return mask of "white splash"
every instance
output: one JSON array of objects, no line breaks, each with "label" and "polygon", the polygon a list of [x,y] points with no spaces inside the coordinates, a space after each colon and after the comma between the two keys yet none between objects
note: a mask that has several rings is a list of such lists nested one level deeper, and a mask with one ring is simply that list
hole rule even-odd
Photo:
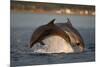
[{"label": "white splash", "polygon": [[45,44],[46,45],[42,45],[39,43],[35,44],[33,48],[34,50],[34,52],[39,53],[63,53],[61,52],[66,53],[70,53],[74,52],[73,48],[71,47],[69,43],[65,41],[62,37],[56,35],[54,36],[50,36],[45,38],[43,41]]}]

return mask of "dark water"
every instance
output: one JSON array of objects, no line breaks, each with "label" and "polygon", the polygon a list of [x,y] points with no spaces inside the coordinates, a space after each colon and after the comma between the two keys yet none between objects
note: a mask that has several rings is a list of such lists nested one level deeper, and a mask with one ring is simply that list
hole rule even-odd
[{"label": "dark water", "polygon": [[[95,61],[95,32],[94,28],[88,27],[90,28],[77,28],[81,34],[85,42],[85,51],[82,53],[74,53],[66,54],[62,53],[58,54],[34,54],[32,50],[31,48],[30,50],[28,43],[29,45],[29,42],[31,35],[35,28],[30,26],[19,27],[15,24],[18,22],[18,23],[23,21],[19,21],[18,18],[14,17],[16,14],[16,13],[12,13],[11,18],[11,65],[12,67],[15,66],[19,66],[34,65],[48,64],[52,64],[67,63],[71,63],[82,62],[86,62]],[[17,15],[21,17],[22,16],[24,15],[22,14],[18,15],[18,13]],[[23,18],[25,19],[21,19],[25,21],[26,20],[28,19]],[[80,16],[76,16],[79,18],[80,18]],[[25,24],[24,21],[23,24]],[[31,24],[30,22],[29,24]]]}]

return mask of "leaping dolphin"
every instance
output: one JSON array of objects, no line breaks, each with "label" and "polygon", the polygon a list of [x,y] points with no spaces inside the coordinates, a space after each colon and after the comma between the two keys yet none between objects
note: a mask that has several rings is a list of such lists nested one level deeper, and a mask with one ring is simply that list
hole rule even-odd
[{"label": "leaping dolphin", "polygon": [[65,23],[57,23],[55,24],[61,28],[61,29],[65,31],[68,36],[70,37],[71,43],[73,46],[78,45],[80,47],[81,51],[84,51],[85,46],[84,41],[82,37],[78,31],[78,30],[74,28],[74,27],[71,23],[69,19],[70,18],[67,18],[67,22]]},{"label": "leaping dolphin", "polygon": [[[58,35],[65,39],[67,42],[70,42],[70,38],[69,37],[66,33],[65,31],[64,31],[56,25],[54,23],[55,19],[53,19],[53,20],[48,23],[48,24],[40,26],[40,27],[36,29],[32,35],[32,37],[30,41],[30,47],[32,47],[36,42],[40,42],[43,46],[44,43],[42,41],[44,38],[50,35]],[[38,35],[37,36],[37,34],[38,34]]]},{"label": "leaping dolphin", "polygon": [[[30,42],[30,46],[31,48],[34,47],[36,43],[40,43],[41,45],[45,45],[45,42],[42,41],[46,39],[46,37],[49,37],[50,38],[50,36],[57,36],[55,35],[59,36],[58,39],[60,39],[59,37],[63,38],[60,40],[60,41],[64,41],[62,40],[63,39],[66,41],[66,46],[68,44],[72,47],[71,50],[72,48],[74,52],[78,47],[79,49],[80,47],[80,51],[79,50],[77,51],[81,52],[84,50],[84,42],[80,34],[73,26],[68,18],[66,19],[69,20],[65,23],[56,23],[54,24],[55,19],[54,19],[47,24],[45,25],[43,25],[39,27],[33,32]],[[51,43],[49,44],[53,46],[53,43]],[[66,50],[67,50],[71,47],[67,47],[69,48],[66,48]],[[53,37],[51,39],[55,39]],[[52,40],[53,42],[55,41],[53,40]],[[43,50],[45,50],[44,47]],[[76,47],[77,45],[77,48],[75,48]],[[64,48],[65,50],[65,47],[63,47]],[[48,48],[49,50],[49,47]]]}]

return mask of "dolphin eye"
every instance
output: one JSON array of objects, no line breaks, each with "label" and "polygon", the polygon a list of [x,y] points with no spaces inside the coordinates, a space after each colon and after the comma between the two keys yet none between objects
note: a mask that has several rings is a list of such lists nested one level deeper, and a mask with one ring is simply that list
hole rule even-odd
[{"label": "dolphin eye", "polygon": [[77,44],[79,47],[80,43],[79,42],[75,44]]}]

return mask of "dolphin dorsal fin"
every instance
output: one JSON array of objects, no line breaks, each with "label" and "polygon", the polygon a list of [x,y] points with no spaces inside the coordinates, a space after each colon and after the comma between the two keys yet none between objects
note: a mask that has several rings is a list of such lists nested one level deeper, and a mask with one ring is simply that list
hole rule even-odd
[{"label": "dolphin dorsal fin", "polygon": [[53,25],[55,20],[54,18],[53,20],[52,20],[47,24],[49,25]]},{"label": "dolphin dorsal fin", "polygon": [[73,26],[72,25],[69,18],[67,18],[67,23],[69,26]]}]

